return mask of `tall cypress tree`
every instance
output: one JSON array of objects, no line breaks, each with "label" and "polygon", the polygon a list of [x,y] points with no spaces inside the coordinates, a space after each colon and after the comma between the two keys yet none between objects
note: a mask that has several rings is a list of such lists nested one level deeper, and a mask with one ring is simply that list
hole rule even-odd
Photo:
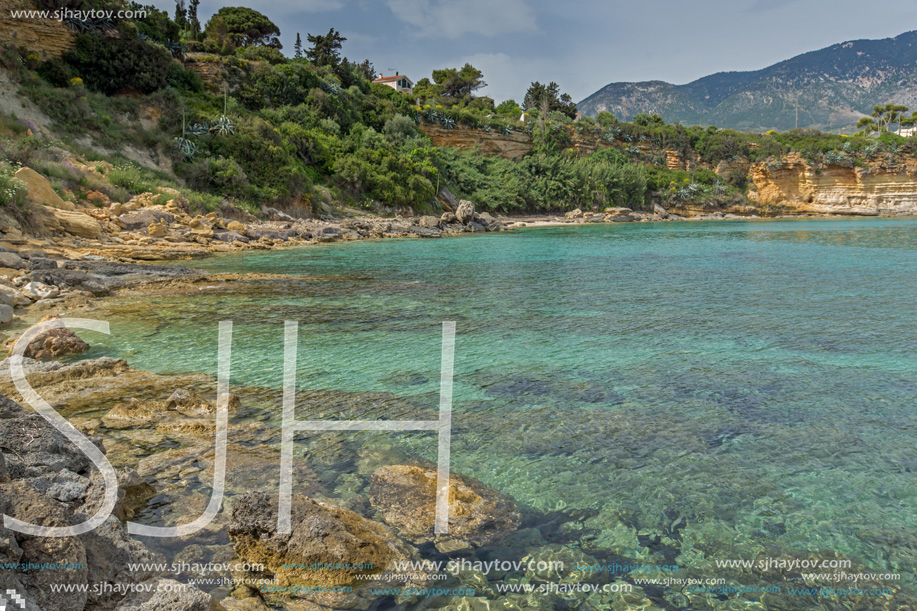
[{"label": "tall cypress tree", "polygon": [[176,6],[174,22],[183,30],[188,29],[187,11],[185,5],[185,0],[176,0]]},{"label": "tall cypress tree", "polygon": [[197,37],[201,32],[201,25],[198,16],[198,7],[200,3],[200,0],[190,0],[189,5],[188,18],[190,31]]},{"label": "tall cypress tree", "polygon": [[297,33],[296,40],[294,47],[294,57],[298,59],[303,57],[302,47],[302,43],[300,33]]}]

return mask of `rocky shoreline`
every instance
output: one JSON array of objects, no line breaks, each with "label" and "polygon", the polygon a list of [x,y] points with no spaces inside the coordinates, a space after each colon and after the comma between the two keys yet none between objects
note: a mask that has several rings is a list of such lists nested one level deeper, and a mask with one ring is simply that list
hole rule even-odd
[{"label": "rocky shoreline", "polygon": [[[401,462],[402,455],[364,454],[358,461],[361,503],[337,497],[337,490],[324,487],[312,465],[297,457],[292,464],[296,488],[292,504],[292,534],[277,533],[278,432],[256,417],[264,393],[279,401],[277,394],[263,389],[237,388],[231,396],[226,491],[221,512],[201,532],[166,542],[128,535],[124,524],[129,520],[144,522],[157,515],[166,526],[187,522],[200,514],[212,487],[214,472],[214,381],[206,375],[165,376],[131,369],[124,361],[104,358],[67,365],[24,359],[30,383],[108,456],[118,473],[119,493],[114,512],[97,531],[64,539],[27,536],[0,526],[0,563],[21,569],[0,571],[0,587],[18,592],[31,610],[191,611],[293,609],[367,609],[382,597],[372,591],[379,588],[424,588],[425,570],[399,571],[396,563],[460,555],[505,539],[520,529],[520,514],[511,499],[456,473],[450,483],[450,535],[432,535],[435,466]],[[43,526],[61,526],[82,522],[99,509],[106,485],[93,463],[44,419],[6,397],[13,395],[8,358],[0,366],[0,510],[13,518]],[[357,413],[375,400],[394,401],[394,397],[337,394]],[[448,581],[453,587],[481,578],[472,571],[459,571]],[[193,566],[211,566],[206,587],[192,584],[201,575]],[[394,597],[398,604],[417,603],[421,598],[409,593]],[[321,393],[301,399],[307,406],[330,395]],[[534,532],[521,538],[531,547]],[[149,510],[160,505],[166,512]]]},{"label": "rocky shoreline", "polygon": [[[474,480],[455,473],[450,486],[450,536],[432,534],[435,469],[399,452],[361,448],[354,473],[338,474],[330,485],[317,463],[294,459],[293,533],[284,535],[276,529],[280,390],[233,387],[230,402],[228,481],[222,511],[200,533],[167,542],[127,536],[127,520],[173,526],[200,516],[209,498],[216,461],[214,450],[216,383],[207,374],[163,375],[133,369],[124,361],[105,358],[66,364],[50,360],[81,353],[89,347],[73,332],[57,328],[27,346],[25,364],[32,386],[107,455],[117,469],[120,491],[114,514],[95,532],[67,539],[32,537],[0,527],[0,564],[22,568],[0,571],[0,589],[19,592],[30,610],[192,611],[293,609],[303,611],[392,608],[495,609],[605,608],[663,610],[660,592],[645,590],[622,575],[589,573],[502,575],[514,584],[595,582],[630,586],[630,591],[569,597],[495,592],[483,572],[468,568],[434,584],[439,588],[476,589],[476,595],[427,599],[409,592],[430,586],[428,571],[396,572],[394,563],[475,558],[478,552],[527,562],[561,559],[571,565],[593,566],[609,559],[551,541],[526,523],[525,511],[510,498]],[[146,300],[153,295],[290,277],[261,274],[215,274],[161,261],[361,239],[428,238],[558,224],[653,222],[689,220],[658,205],[652,213],[616,207],[599,212],[575,210],[561,216],[498,218],[476,211],[472,202],[458,201],[440,216],[382,218],[363,216],[294,219],[277,210],[267,210],[274,220],[258,221],[234,211],[192,216],[180,194],[159,191],[123,204],[111,203],[91,211],[64,210],[41,204],[48,220],[35,236],[7,224],[0,240],[0,323],[18,328],[45,318],[89,313],[103,297],[128,296]],[[0,363],[0,511],[30,523],[56,526],[82,522],[100,507],[105,485],[93,464],[43,418],[16,403],[7,360]],[[411,409],[401,398],[383,394],[313,391],[300,397],[306,407],[332,402],[343,416],[354,419],[381,402]],[[207,575],[208,584],[189,584],[202,575],[192,570],[150,569],[175,563],[221,566]],[[715,594],[692,593],[688,599],[697,609],[726,610]],[[335,455],[355,451],[339,437],[313,438]],[[346,564],[343,570],[308,570],[294,567]],[[692,219],[750,218],[720,213]],[[77,588],[67,593],[50,589],[52,582]],[[380,588],[397,588],[408,594],[373,594]],[[620,524],[628,539],[637,539],[633,527]],[[35,197],[43,188],[40,177],[32,179]],[[3,344],[11,350],[17,338],[12,332]],[[37,571],[35,565],[67,566]]]}]

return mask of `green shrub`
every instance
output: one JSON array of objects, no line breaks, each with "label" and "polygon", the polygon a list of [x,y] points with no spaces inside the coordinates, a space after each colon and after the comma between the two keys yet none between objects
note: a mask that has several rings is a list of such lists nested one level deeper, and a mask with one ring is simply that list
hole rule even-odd
[{"label": "green shrub", "polygon": [[159,171],[139,166],[131,162],[122,162],[115,165],[114,169],[107,174],[107,178],[110,184],[117,188],[121,188],[132,196],[147,192],[155,192],[157,188],[161,186],[173,188],[177,186],[173,179]]},{"label": "green shrub", "polygon": [[0,207],[8,208],[13,207],[23,209],[26,203],[25,199],[26,189],[25,184],[13,176],[19,168],[17,164],[12,164],[6,161],[0,161]]},{"label": "green shrub", "polygon": [[68,87],[72,78],[76,77],[76,73],[71,66],[58,57],[54,57],[45,61],[40,64],[37,71],[39,75],[50,84],[56,87]]},{"label": "green shrub", "polygon": [[241,201],[250,198],[252,193],[248,178],[240,165],[233,159],[220,158],[205,158],[185,165],[181,170],[181,174],[192,188],[199,191],[207,192]]}]

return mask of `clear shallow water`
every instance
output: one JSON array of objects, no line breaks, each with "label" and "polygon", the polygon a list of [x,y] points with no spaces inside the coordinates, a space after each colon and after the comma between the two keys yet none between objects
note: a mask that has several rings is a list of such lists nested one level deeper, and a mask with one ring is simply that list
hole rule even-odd
[{"label": "clear shallow water", "polygon": [[[192,263],[207,270],[261,272],[308,276],[227,291],[204,288],[197,298],[162,297],[140,305],[114,299],[100,316],[112,322],[112,338],[96,338],[91,356],[117,356],[144,370],[215,372],[217,320],[234,321],[233,384],[280,387],[283,320],[300,321],[299,385],[302,389],[392,393],[409,399],[408,415],[374,407],[360,417],[430,417],[437,406],[441,321],[457,320],[452,468],[513,496],[545,538],[581,548],[597,559],[623,557],[664,564],[671,559],[705,577],[741,578],[715,567],[714,560],[844,556],[866,571],[902,573],[895,587],[913,591],[917,552],[917,357],[917,331],[911,321],[917,297],[917,219],[869,219],[604,225],[551,228],[450,239],[365,242],[221,257]],[[428,434],[350,434],[354,451],[397,446],[400,453],[435,461],[435,440]],[[877,596],[857,600],[783,599],[740,608],[883,608]],[[343,491],[352,463],[339,459],[325,464]],[[313,403],[302,407],[298,417],[335,417],[334,408]],[[692,608],[686,600],[661,590],[653,599],[674,609]],[[707,608],[733,608],[734,594],[707,602]],[[755,575],[785,585],[785,575]],[[738,596],[749,605],[760,597]]]}]

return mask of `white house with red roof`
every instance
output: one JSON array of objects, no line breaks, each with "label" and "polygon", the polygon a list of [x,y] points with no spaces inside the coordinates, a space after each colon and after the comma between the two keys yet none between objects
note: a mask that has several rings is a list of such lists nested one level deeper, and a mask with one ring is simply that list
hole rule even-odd
[{"label": "white house with red roof", "polygon": [[380,74],[380,77],[371,82],[388,86],[402,93],[412,95],[414,83],[406,75],[398,74],[399,75],[385,77]]}]

